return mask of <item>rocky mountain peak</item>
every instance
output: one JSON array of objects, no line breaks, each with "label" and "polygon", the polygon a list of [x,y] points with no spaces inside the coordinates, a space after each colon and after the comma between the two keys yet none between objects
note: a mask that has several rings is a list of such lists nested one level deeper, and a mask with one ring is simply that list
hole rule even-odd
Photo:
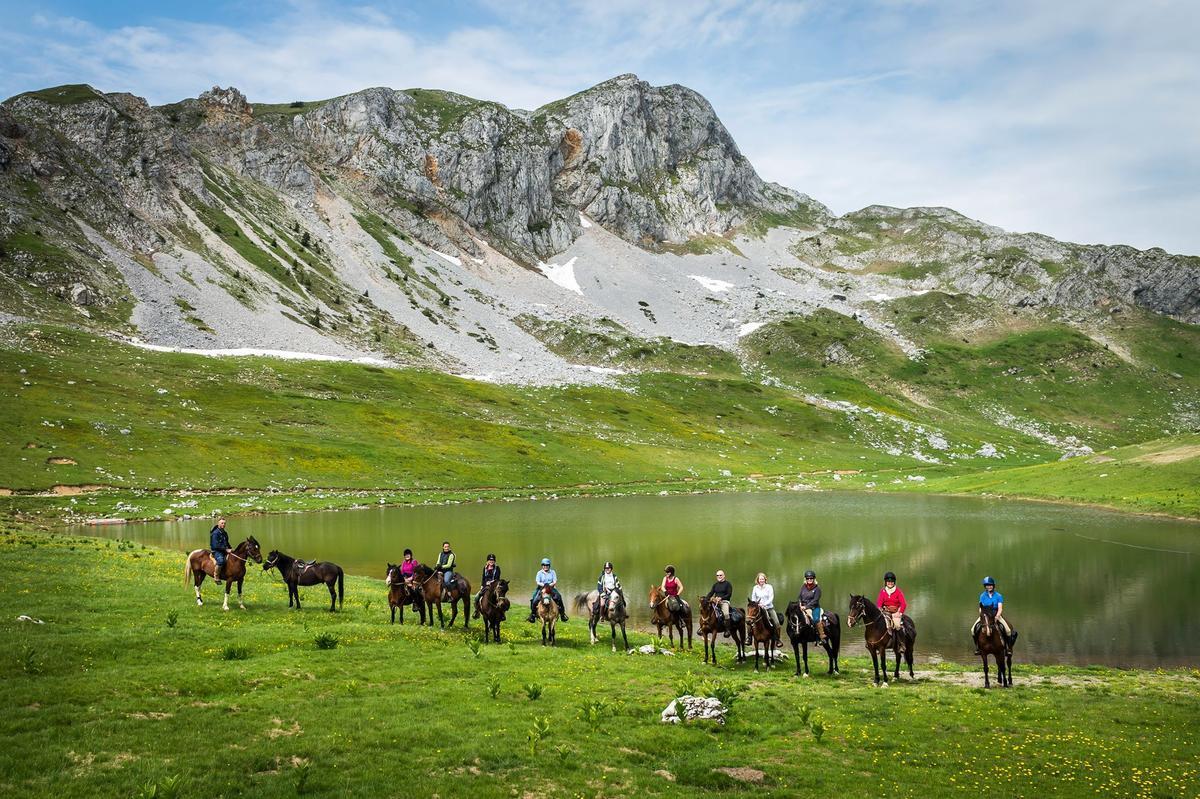
[{"label": "rocky mountain peak", "polygon": [[224,88],[215,86],[199,96],[198,101],[210,116],[217,116],[226,115],[247,120],[251,119],[253,115],[253,109],[244,94],[234,87]]}]

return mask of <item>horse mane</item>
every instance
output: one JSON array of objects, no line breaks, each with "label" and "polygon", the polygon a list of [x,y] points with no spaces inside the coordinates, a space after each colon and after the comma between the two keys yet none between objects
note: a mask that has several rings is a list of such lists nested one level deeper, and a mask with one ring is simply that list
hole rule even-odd
[{"label": "horse mane", "polygon": [[425,564],[419,564],[415,567],[414,572],[415,574],[419,574],[424,577],[427,577],[433,574],[433,569]]}]

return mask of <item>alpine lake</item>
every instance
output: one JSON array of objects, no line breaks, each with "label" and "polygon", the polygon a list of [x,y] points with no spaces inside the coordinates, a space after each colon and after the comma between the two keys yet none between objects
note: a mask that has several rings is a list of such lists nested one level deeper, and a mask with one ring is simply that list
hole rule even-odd
[{"label": "alpine lake", "polygon": [[[1200,526],[1193,522],[1130,515],[1093,508],[975,498],[830,492],[646,496],[476,503],[257,516],[230,516],[228,528],[233,545],[253,534],[265,555],[274,548],[296,557],[335,561],[349,573],[379,578],[377,605],[381,623],[388,622],[384,569],[410,547],[420,562],[433,562],[444,539],[451,540],[460,570],[476,588],[486,554],[496,553],[514,601],[508,624],[521,624],[540,559],[552,558],[573,625],[583,623],[570,605],[575,593],[591,590],[605,560],[612,560],[630,603],[634,627],[647,629],[649,586],[661,580],[665,565],[674,564],[689,602],[708,590],[719,567],[734,584],[736,605],[743,603],[759,570],[768,574],[780,613],[801,587],[805,568],[817,571],[825,608],[845,616],[850,592],[877,595],[884,570],[896,571],[918,631],[916,659],[929,663],[942,659],[968,663],[974,659],[969,633],[983,576],[992,575],[1005,599],[1005,614],[1019,631],[1014,661],[1141,667],[1194,665],[1200,650]],[[211,518],[110,527],[75,527],[72,532],[113,537],[183,552],[207,546]],[[302,589],[306,613],[320,612],[328,598],[324,585]],[[253,567],[248,579],[279,582],[279,607],[285,608],[286,593],[278,574]],[[843,631],[843,653],[863,652],[861,628]],[[193,591],[180,587],[181,601],[191,601]]]}]

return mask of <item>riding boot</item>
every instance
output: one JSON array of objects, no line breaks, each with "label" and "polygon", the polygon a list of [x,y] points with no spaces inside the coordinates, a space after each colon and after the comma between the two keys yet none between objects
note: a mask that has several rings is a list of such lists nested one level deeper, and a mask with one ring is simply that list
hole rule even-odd
[{"label": "riding boot", "polygon": [[530,623],[535,623],[537,619],[536,610],[536,599],[530,601],[530,612],[527,621]]},{"label": "riding boot", "polygon": [[216,585],[222,584],[225,569],[224,565],[218,563],[216,567],[215,572],[214,581]]}]

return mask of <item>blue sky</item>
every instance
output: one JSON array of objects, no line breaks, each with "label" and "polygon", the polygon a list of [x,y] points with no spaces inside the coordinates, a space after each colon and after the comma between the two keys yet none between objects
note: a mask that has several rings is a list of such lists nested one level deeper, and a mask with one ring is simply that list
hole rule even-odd
[{"label": "blue sky", "polygon": [[681,83],[705,94],[762,176],[808,193],[840,213],[871,204],[946,205],[998,226],[1083,242],[1124,243],[1200,255],[1200,2],[1173,2],[860,0],[783,2],[776,0],[558,0],[552,3],[491,0],[364,4],[274,0],[187,2],[16,2],[0,0],[0,97],[67,82],[88,82],[105,91],[130,91],[158,104],[196,95],[213,84],[238,86],[255,102],[319,99],[373,86],[442,88],[519,107],[532,108],[627,71],[655,84]]}]

